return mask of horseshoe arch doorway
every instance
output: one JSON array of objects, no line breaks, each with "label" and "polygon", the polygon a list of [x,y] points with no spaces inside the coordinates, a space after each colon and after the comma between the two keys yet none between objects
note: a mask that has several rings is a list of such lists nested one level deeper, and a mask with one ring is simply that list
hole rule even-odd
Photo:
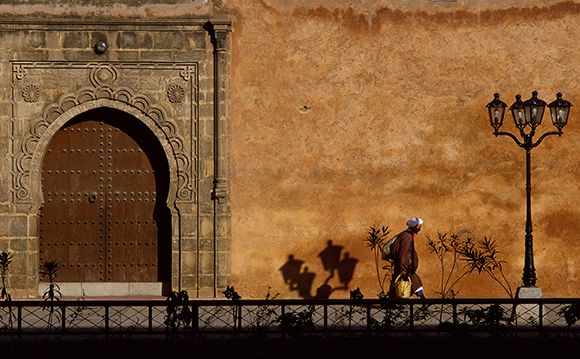
[{"label": "horseshoe arch doorway", "polygon": [[159,141],[143,123],[132,115],[116,109],[102,107],[87,111],[71,119],[55,134],[46,150],[42,166],[41,179],[44,202],[39,219],[39,263],[46,261],[56,261],[62,266],[57,275],[57,282],[93,284],[132,283],[149,283],[168,284],[171,280],[171,216],[166,204],[169,186],[169,169],[167,159]]}]

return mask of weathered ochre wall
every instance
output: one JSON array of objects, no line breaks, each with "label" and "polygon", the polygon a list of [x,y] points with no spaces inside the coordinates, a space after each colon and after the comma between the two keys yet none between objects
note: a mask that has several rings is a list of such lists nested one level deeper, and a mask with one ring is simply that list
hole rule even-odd
[{"label": "weathered ochre wall", "polygon": [[[375,297],[379,290],[372,254],[363,242],[370,224],[386,224],[395,231],[403,229],[406,218],[415,214],[424,218],[425,225],[416,242],[421,261],[419,272],[423,277],[427,295],[434,297],[440,281],[439,263],[426,247],[426,235],[435,236],[437,232],[471,231],[477,238],[490,237],[497,241],[505,272],[514,290],[521,285],[524,249],[525,199],[525,153],[506,137],[494,138],[484,108],[497,90],[509,106],[518,92],[526,100],[534,89],[549,103],[559,90],[576,106],[562,137],[550,137],[532,152],[534,247],[537,282],[545,297],[574,297],[580,295],[578,230],[580,226],[578,136],[580,129],[578,118],[580,61],[580,3],[547,1],[343,1],[223,0],[220,9],[233,15],[230,127],[232,226],[232,283],[241,296],[263,298],[269,288],[285,297],[301,296],[284,282],[280,270],[290,254],[314,275],[310,295],[330,276],[318,256],[329,240],[358,261],[348,289],[360,288],[366,297]],[[497,283],[482,275],[473,274],[460,288],[459,297],[507,295]],[[337,289],[331,297],[348,298],[348,291]],[[337,275],[327,282],[333,289],[341,286]],[[547,116],[540,130],[554,129]],[[504,127],[514,130],[510,115]]]},{"label": "weathered ochre wall", "polygon": [[[576,107],[562,137],[549,137],[532,154],[534,249],[538,281],[545,297],[577,297],[580,293],[578,230],[580,226],[579,193],[579,146],[580,3],[575,1],[510,0],[504,1],[268,0],[152,1],[142,4],[138,1],[96,1],[58,2],[50,7],[45,0],[24,2],[10,1],[0,5],[0,13],[21,16],[182,17],[229,14],[233,20],[229,115],[230,195],[232,216],[231,283],[244,298],[263,298],[269,289],[284,298],[312,294],[327,281],[334,298],[346,298],[356,286],[369,298],[379,291],[372,254],[364,242],[370,224],[388,225],[393,231],[402,230],[407,217],[417,214],[426,220],[416,245],[421,259],[420,270],[428,297],[434,297],[440,281],[439,263],[427,249],[425,236],[469,230],[478,238],[486,236],[497,240],[505,272],[514,289],[521,284],[524,249],[525,198],[524,153],[508,137],[494,138],[484,108],[496,91],[510,105],[516,92],[526,99],[534,89],[549,103],[560,90]],[[342,248],[341,256],[356,264],[347,289],[341,289],[340,275],[332,277],[319,256],[329,242]],[[483,275],[474,274],[461,286],[459,296],[506,297],[500,286]],[[312,280],[312,286],[300,292],[285,283],[280,269],[291,255]],[[547,117],[539,131],[553,129]],[[504,127],[514,130],[509,116]]]}]

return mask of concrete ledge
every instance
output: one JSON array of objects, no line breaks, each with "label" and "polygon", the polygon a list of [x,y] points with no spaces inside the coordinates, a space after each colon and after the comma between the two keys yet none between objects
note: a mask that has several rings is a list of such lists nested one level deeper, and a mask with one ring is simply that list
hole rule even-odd
[{"label": "concrete ledge", "polygon": [[[163,282],[65,282],[63,283],[57,283],[64,298],[65,297],[81,297],[85,296],[92,297],[131,296],[162,296]],[[48,288],[49,283],[41,282],[38,286],[38,293],[41,297]]]}]

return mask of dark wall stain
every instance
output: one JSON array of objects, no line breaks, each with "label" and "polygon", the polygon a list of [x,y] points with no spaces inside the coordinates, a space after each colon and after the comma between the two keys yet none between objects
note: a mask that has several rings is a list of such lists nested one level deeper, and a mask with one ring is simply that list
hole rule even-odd
[{"label": "dark wall stain", "polygon": [[561,209],[547,214],[540,217],[538,217],[537,223],[541,226],[545,226],[548,237],[557,237],[565,239],[576,239],[578,236],[578,228],[580,228],[580,212],[570,209]]},{"label": "dark wall stain", "polygon": [[479,13],[463,10],[458,10],[454,12],[447,12],[405,11],[384,7],[377,9],[370,19],[369,15],[357,13],[351,8],[330,10],[323,7],[311,9],[299,8],[294,11],[295,16],[330,20],[338,23],[347,28],[363,32],[372,32],[380,30],[384,24],[397,24],[411,21],[416,26],[427,27],[436,24],[445,24],[451,26],[470,26],[475,23],[489,26],[500,25],[508,23],[529,22],[555,19],[570,15],[576,15],[580,13],[580,4],[572,1],[567,1],[544,7],[513,8],[492,10],[485,10]]},{"label": "dark wall stain", "polygon": [[369,27],[369,20],[368,16],[361,14],[356,14],[352,8],[344,9],[337,9],[331,10],[321,7],[313,9],[307,9],[299,8],[294,11],[294,16],[302,17],[320,19],[328,19],[338,23],[342,26],[349,29],[363,32],[367,32]]}]

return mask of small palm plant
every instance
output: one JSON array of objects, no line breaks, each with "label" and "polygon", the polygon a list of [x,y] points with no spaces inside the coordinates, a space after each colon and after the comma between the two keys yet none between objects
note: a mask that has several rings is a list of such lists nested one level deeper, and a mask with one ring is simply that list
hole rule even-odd
[{"label": "small palm plant", "polygon": [[10,302],[11,300],[11,296],[8,292],[6,288],[6,282],[7,276],[9,269],[9,267],[12,261],[12,256],[10,252],[2,251],[0,254],[0,266],[1,288],[0,299]]},{"label": "small palm plant", "polygon": [[62,268],[61,264],[56,261],[45,260],[41,263],[40,268],[40,274],[43,278],[48,276],[49,286],[46,290],[43,295],[43,300],[53,301],[57,301],[62,298],[62,294],[58,285],[55,281],[57,276],[58,271]]},{"label": "small palm plant", "polygon": [[392,271],[392,261],[385,261],[385,265],[381,266],[382,256],[381,247],[388,241],[388,237],[391,231],[388,226],[384,226],[370,225],[366,239],[367,245],[374,254],[376,273],[378,281],[381,291],[378,296],[381,298],[386,297],[387,292],[386,290],[386,283]]},{"label": "small palm plant", "polygon": [[6,280],[10,265],[12,261],[12,256],[10,252],[2,251],[0,254],[0,269],[1,285],[0,300],[6,301],[8,304],[8,314],[7,312],[8,320],[6,324],[0,315],[0,320],[2,321],[3,327],[7,327],[12,328],[13,321],[16,317],[12,311],[11,300],[11,295],[8,291],[6,287]]},{"label": "small palm plant", "polygon": [[59,286],[55,282],[58,272],[61,268],[61,264],[56,261],[44,260],[40,266],[40,273],[41,277],[48,277],[49,285],[43,295],[43,300],[51,304],[42,307],[49,310],[48,324],[48,330],[54,326],[53,322],[57,324],[61,314],[58,312],[54,302],[62,299],[62,294]]},{"label": "small palm plant", "polygon": [[[441,275],[440,290],[436,291],[442,298],[455,298],[459,292],[456,287],[461,280],[470,273],[469,269],[465,268],[458,273],[460,261],[462,258],[461,254],[466,242],[468,239],[457,234],[450,234],[438,232],[436,238],[432,238],[427,234],[427,245],[430,252],[436,255],[440,264]],[[451,263],[447,263],[448,256],[451,256]]]}]

